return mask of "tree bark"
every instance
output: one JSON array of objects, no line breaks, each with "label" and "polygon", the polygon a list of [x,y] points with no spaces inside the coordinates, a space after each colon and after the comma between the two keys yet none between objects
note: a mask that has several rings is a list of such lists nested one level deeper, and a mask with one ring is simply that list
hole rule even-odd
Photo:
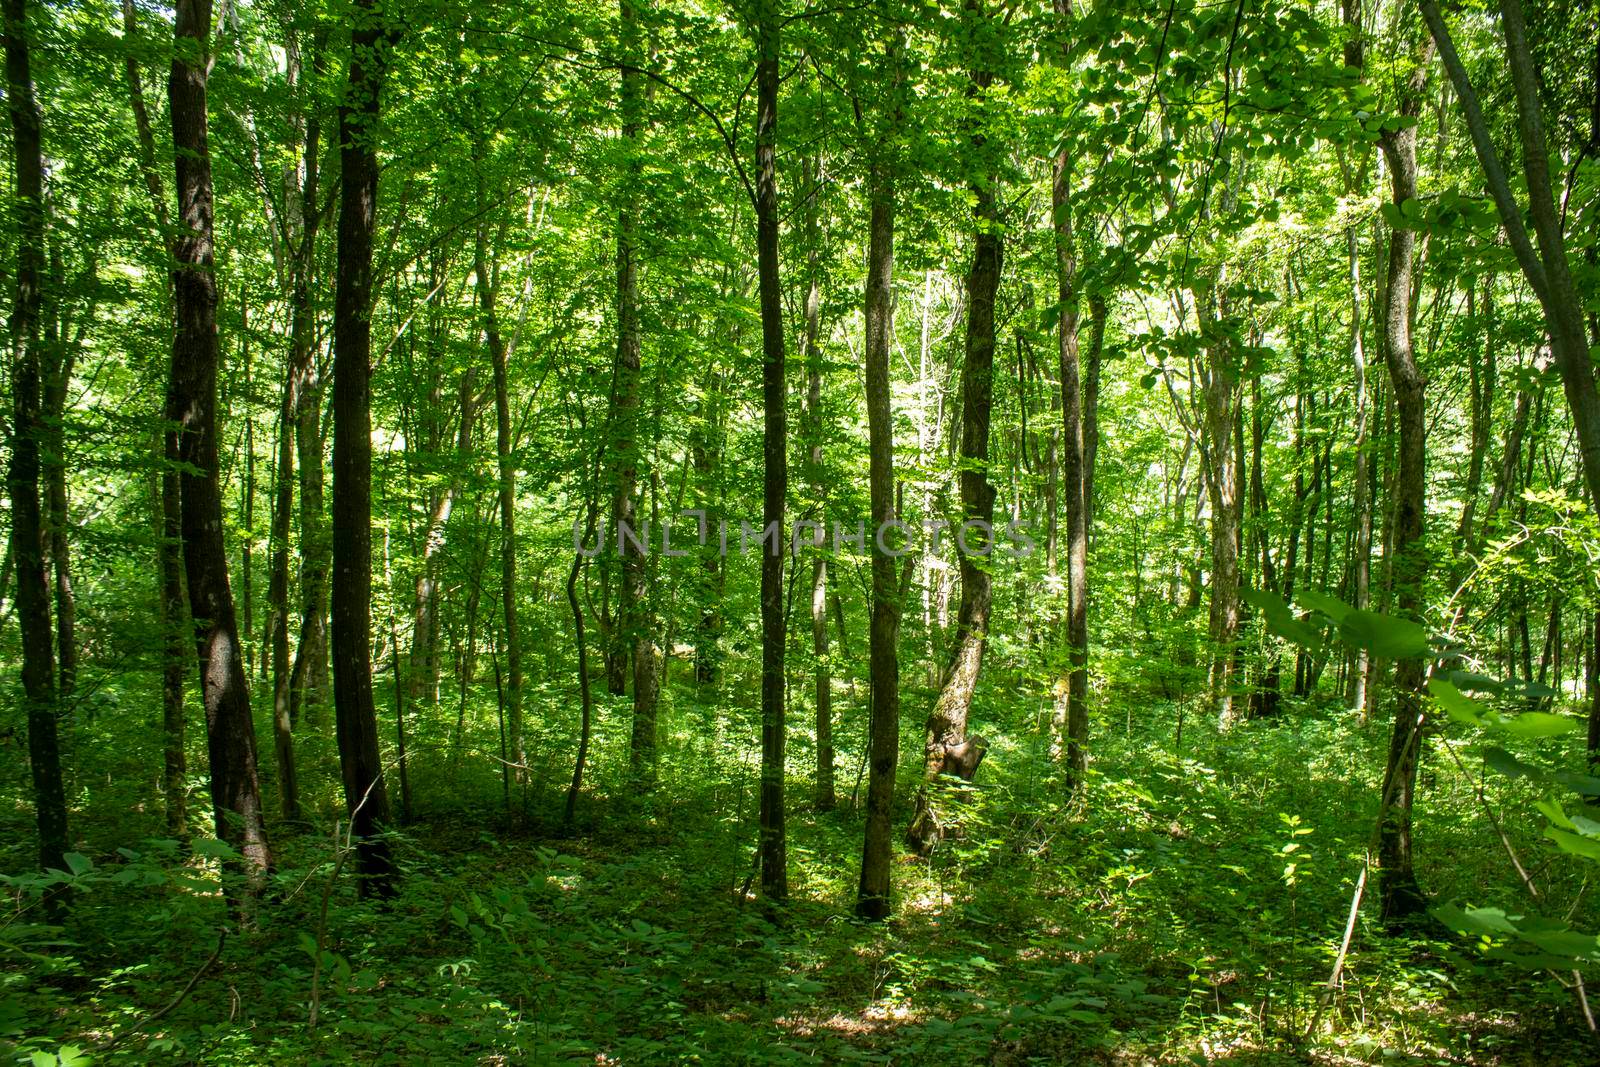
[{"label": "tree bark", "polygon": [[[1077,289],[1077,253],[1073,230],[1071,187],[1071,160],[1065,144],[1057,151],[1053,163],[1051,195],[1059,320],[1058,351],[1063,429],[1061,460],[1067,566],[1067,595],[1066,638],[1069,667],[1063,702],[1057,702],[1056,744],[1064,752],[1067,787],[1073,790],[1082,779],[1086,764],[1085,745],[1088,731],[1087,612],[1087,574],[1088,530],[1083,388],[1079,347],[1079,299]],[[1068,12],[1067,0],[1055,0],[1058,19]]]},{"label": "tree bark", "polygon": [[[643,177],[639,141],[644,122],[643,75],[633,67],[622,68],[619,107],[626,163],[617,224],[617,343],[613,416],[613,530],[618,531],[621,577],[617,625],[613,634],[615,663],[632,663],[633,713],[629,760],[633,776],[643,784],[654,780],[657,754],[656,712],[658,685],[655,647],[650,616],[648,573],[643,545],[648,533],[633,541],[619,533],[625,525],[632,531],[638,522],[639,468],[638,416],[641,355],[636,244],[637,192]],[[641,32],[635,0],[620,0],[620,41],[628,63],[642,62]]]},{"label": "tree bark", "polygon": [[[1384,353],[1397,410],[1399,437],[1399,463],[1394,487],[1392,580],[1398,612],[1411,619],[1421,617],[1427,560],[1424,544],[1426,418],[1425,381],[1414,356],[1412,333],[1413,272],[1416,232],[1391,226],[1384,306]],[[1378,851],[1381,913],[1386,922],[1400,922],[1422,911],[1427,904],[1414,875],[1412,859],[1412,807],[1419,757],[1426,661],[1418,657],[1397,661],[1395,672],[1396,714],[1381,794],[1391,799],[1383,818]],[[1390,173],[1393,203],[1397,206],[1418,196],[1415,125],[1385,134],[1379,142]],[[1398,105],[1402,116],[1415,117],[1419,111],[1432,51],[1431,41],[1425,45]]]},{"label": "tree bark", "polygon": [[[819,155],[807,160],[805,180],[805,229],[808,279],[803,309],[807,386],[805,409],[808,444],[806,472],[812,495],[820,507],[819,518],[825,529],[828,513],[826,480],[823,465],[823,440],[826,428],[822,407],[822,356],[819,341],[821,294],[819,263],[821,251],[817,217],[821,175]],[[824,812],[835,806],[835,754],[832,735],[831,688],[832,684],[827,611],[829,560],[819,548],[812,566],[810,609],[813,652],[815,660],[816,808]]]},{"label": "tree bark", "polygon": [[[973,257],[966,279],[965,359],[961,379],[961,420],[959,491],[965,536],[956,538],[962,586],[956,633],[943,686],[926,722],[924,753],[924,779],[907,839],[918,853],[929,853],[942,832],[928,790],[944,768],[949,751],[966,740],[968,716],[982,666],[992,601],[992,589],[985,558],[992,550],[992,528],[995,491],[987,478],[995,339],[994,308],[1003,258],[995,175],[988,171],[973,183],[975,235]],[[992,72],[978,61],[970,73],[970,92],[981,97],[992,81]],[[969,0],[966,12],[975,23],[985,18],[980,0]],[[981,129],[972,131],[970,139],[974,151],[981,154],[987,137]]]},{"label": "tree bark", "polygon": [[384,780],[371,678],[371,460],[370,379],[372,255],[379,177],[376,154],[380,94],[394,37],[374,0],[358,0],[354,9],[347,92],[339,111],[341,174],[334,335],[334,394],[332,647],[335,723],[346,809],[357,844],[357,864],[362,895],[391,895],[396,874],[388,843],[377,835],[390,820],[390,804]]},{"label": "tree bark", "polygon": [[783,597],[784,523],[787,482],[787,423],[782,294],[779,273],[779,217],[776,166],[776,143],[781,21],[776,0],[756,1],[756,197],[759,300],[763,342],[764,472],[763,485],[763,528],[773,536],[763,539],[761,560],[762,708],[762,752],[759,808],[761,892],[768,900],[784,900],[788,893],[784,799],[785,773],[785,626]]},{"label": "tree bark", "polygon": [[[497,269],[489,260],[486,227],[481,221],[475,235],[474,262],[478,303],[492,365],[496,415],[497,495],[500,523],[501,598],[505,632],[506,674],[504,687],[507,752],[518,783],[526,783],[526,758],[523,723],[523,674],[517,591],[517,540],[515,514],[516,470],[509,402],[509,353],[500,331],[496,307],[496,284],[491,272]],[[480,185],[479,203],[485,199]]]},{"label": "tree bark", "polygon": [[173,284],[177,319],[167,400],[167,419],[177,424],[181,528],[190,613],[194,622],[207,731],[212,796],[217,835],[241,853],[252,895],[261,889],[272,860],[261,809],[256,740],[232,594],[229,586],[219,473],[219,430],[216,411],[219,358],[216,316],[218,296],[214,264],[212,183],[207,138],[208,42],[211,18],[210,0],[179,0],[176,10],[177,49],[171,65],[169,92],[179,210],[174,238]]},{"label": "tree bark", "polygon": [[1210,685],[1216,718],[1221,728],[1231,725],[1235,717],[1233,694],[1234,643],[1239,625],[1239,542],[1242,501],[1240,487],[1240,458],[1234,446],[1234,422],[1238,405],[1237,377],[1232,346],[1221,324],[1226,311],[1223,299],[1210,281],[1196,284],[1193,293],[1206,355],[1203,389],[1206,433],[1210,455],[1210,477],[1208,481],[1212,519],[1212,564],[1209,629],[1212,646]]},{"label": "tree bark", "polygon": [[12,525],[11,538],[17,585],[16,603],[22,650],[22,676],[41,868],[64,869],[69,838],[57,725],[58,707],[40,489],[41,445],[47,433],[42,413],[39,326],[45,235],[43,192],[44,172],[40,113],[32,84],[26,0],[5,0],[4,23],[8,102],[13,132],[14,198],[17,251],[14,299],[9,322],[11,336],[13,415],[9,485]]},{"label": "tree bark", "polygon": [[[891,912],[892,812],[899,753],[900,720],[898,642],[900,610],[894,558],[874,546],[871,558],[872,592],[869,637],[870,717],[868,730],[869,772],[862,866],[855,913],[864,918],[883,919]],[[870,219],[865,305],[865,368],[869,442],[870,519],[873,531],[880,530],[895,517],[894,449],[889,360],[893,339],[893,254],[895,211],[894,146],[901,122],[899,102],[902,43],[897,37],[889,47],[897,97],[890,107],[886,144],[880,147],[869,174]]]}]

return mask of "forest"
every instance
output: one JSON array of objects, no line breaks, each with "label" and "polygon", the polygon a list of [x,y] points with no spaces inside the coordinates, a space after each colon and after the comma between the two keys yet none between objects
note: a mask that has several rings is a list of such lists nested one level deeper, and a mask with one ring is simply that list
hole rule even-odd
[{"label": "forest", "polygon": [[0,260],[6,542],[0,595],[0,1059],[40,1067],[116,1063],[1586,1064],[1600,1062],[1600,899],[1600,333],[1600,6],[1593,0],[561,0],[531,5],[427,0],[2,0],[6,103]]}]

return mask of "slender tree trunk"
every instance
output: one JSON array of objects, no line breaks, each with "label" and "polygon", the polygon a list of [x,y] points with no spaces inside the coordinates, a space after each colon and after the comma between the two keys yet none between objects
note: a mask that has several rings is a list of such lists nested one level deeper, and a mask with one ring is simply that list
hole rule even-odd
[{"label": "slender tree trunk", "polygon": [[[961,596],[954,642],[944,683],[925,724],[924,779],[907,839],[915,850],[926,855],[941,836],[929,791],[955,748],[966,740],[968,717],[983,661],[992,602],[992,586],[985,559],[993,549],[992,530],[995,491],[987,480],[995,339],[994,312],[1003,256],[995,178],[991,171],[973,184],[975,234],[973,258],[966,279],[967,317],[961,387],[961,421],[959,492],[964,520],[957,539],[961,578]],[[981,97],[992,81],[992,73],[979,64],[970,73],[970,92]],[[977,27],[985,17],[980,0],[970,0],[965,11]],[[970,139],[975,152],[982,153],[986,137],[982,130],[974,130]]]},{"label": "slender tree trunk", "polygon": [[[1067,788],[1072,789],[1081,781],[1086,765],[1085,744],[1088,730],[1087,613],[1088,578],[1087,574],[1088,532],[1083,391],[1079,346],[1079,312],[1077,286],[1077,252],[1074,240],[1071,191],[1072,176],[1069,149],[1065,144],[1057,151],[1053,164],[1051,204],[1053,217],[1059,314],[1058,349],[1063,431],[1061,455],[1067,564],[1067,613],[1066,638],[1069,667],[1064,704],[1057,702],[1056,745],[1064,748]],[[1058,19],[1067,13],[1067,0],[1055,0]]]},{"label": "slender tree trunk", "polygon": [[335,722],[346,808],[357,843],[357,863],[363,895],[391,895],[396,874],[388,843],[378,835],[391,817],[381,758],[371,676],[371,453],[370,388],[372,255],[379,177],[376,154],[380,95],[394,38],[374,0],[359,0],[354,10],[347,94],[339,110],[341,176],[334,334],[334,435],[332,641]]},{"label": "slender tree trunk", "polygon": [[174,245],[173,282],[177,320],[167,401],[167,418],[177,424],[181,526],[187,587],[201,669],[202,693],[207,729],[211,787],[217,835],[240,852],[254,895],[263,885],[272,860],[261,809],[255,734],[227,564],[219,473],[217,386],[219,359],[216,317],[218,294],[214,265],[212,183],[207,141],[207,80],[211,6],[208,0],[179,0],[176,10],[177,51],[170,66],[169,93],[179,210]]},{"label": "slender tree trunk", "polygon": [[784,900],[788,893],[784,799],[785,771],[785,626],[783,597],[784,519],[787,484],[787,423],[782,294],[779,273],[779,216],[776,165],[776,145],[781,21],[776,0],[756,0],[757,95],[756,192],[758,271],[763,347],[764,468],[763,527],[761,574],[762,668],[761,672],[762,750],[760,793],[760,862],[762,895],[769,900]]},{"label": "slender tree trunk", "polygon": [[[804,189],[808,281],[804,304],[804,346],[807,374],[805,411],[808,446],[806,473],[813,497],[819,503],[819,521],[827,528],[827,492],[823,461],[824,416],[822,410],[822,356],[819,341],[821,294],[818,260],[821,252],[817,218],[821,167],[819,158],[807,159]],[[835,806],[835,756],[832,733],[831,672],[827,610],[829,566],[827,558],[819,548],[812,566],[810,609],[813,650],[815,661],[816,803],[818,810],[829,811]]]},{"label": "slender tree trunk", "polygon": [[40,114],[32,86],[26,0],[6,0],[4,24],[8,104],[13,130],[14,204],[17,255],[14,298],[9,323],[11,336],[13,416],[9,482],[12,548],[17,584],[16,602],[22,649],[22,681],[27,714],[29,752],[42,868],[64,869],[69,836],[57,727],[58,709],[40,490],[41,444],[47,435],[41,408],[41,369],[39,327],[45,236],[43,192],[44,169]]},{"label": "slender tree trunk", "polygon": [[[44,368],[43,377],[44,444],[43,471],[46,477],[48,509],[47,522],[49,555],[53,573],[59,693],[63,700],[72,696],[76,687],[78,653],[76,631],[76,602],[72,584],[69,509],[66,478],[67,462],[67,444],[63,426],[66,409],[66,398],[73,371],[73,344],[57,331],[53,343],[42,353]],[[64,281],[57,270],[54,274],[57,283]]]},{"label": "slender tree trunk", "polygon": [[[633,715],[629,761],[635,778],[646,784],[655,778],[657,751],[656,707],[658,690],[657,659],[651,625],[647,565],[643,545],[649,533],[634,540],[622,535],[622,528],[636,528],[640,455],[638,438],[640,395],[641,357],[636,244],[636,199],[642,179],[642,161],[638,144],[644,121],[643,74],[625,67],[621,74],[620,106],[622,135],[628,156],[617,226],[617,341],[613,414],[613,531],[617,531],[621,568],[618,617],[614,635],[613,660],[621,667],[632,661]],[[622,49],[631,62],[641,62],[642,47],[636,0],[620,0],[620,29]]]},{"label": "slender tree trunk", "polygon": [[[496,414],[497,493],[500,522],[501,595],[505,633],[506,671],[504,687],[507,749],[518,783],[525,783],[526,758],[523,723],[523,677],[521,636],[518,616],[515,503],[516,495],[516,471],[509,401],[508,349],[501,336],[496,309],[496,287],[491,277],[485,226],[481,222],[477,229],[474,257],[479,306],[492,364]],[[480,203],[484,199],[480,188]]]},{"label": "slender tree trunk", "polygon": [[[867,809],[856,913],[865,918],[884,919],[891,911],[892,811],[899,752],[899,670],[897,644],[901,605],[898,598],[894,558],[875,546],[871,556],[872,592],[869,644],[870,704]],[[889,360],[893,337],[893,253],[895,208],[894,157],[891,151],[899,132],[901,114],[898,98],[889,111],[888,146],[880,146],[869,175],[870,220],[865,305],[865,365],[869,442],[869,493],[872,530],[880,530],[895,517],[893,417],[891,405]],[[894,67],[897,94],[900,88],[901,42],[897,37],[890,46],[889,61]]]},{"label": "slender tree trunk", "polygon": [[184,681],[191,661],[185,635],[188,628],[183,583],[182,535],[180,493],[177,469],[178,459],[177,434],[169,429],[162,433],[157,492],[157,512],[159,588],[158,592],[163,636],[162,685],[163,769],[162,780],[167,835],[179,841],[188,841],[188,824],[186,777],[187,771]]},{"label": "slender tree trunk", "polygon": [[[1399,465],[1395,481],[1392,579],[1398,611],[1408,618],[1418,618],[1422,610],[1427,560],[1423,542],[1424,529],[1426,428],[1425,381],[1414,357],[1412,335],[1412,290],[1416,232],[1394,227],[1389,236],[1389,255],[1384,306],[1385,354],[1399,422]],[[1379,839],[1379,881],[1382,916],[1389,922],[1401,921],[1423,910],[1426,903],[1412,869],[1412,807],[1419,757],[1425,661],[1419,657],[1397,661],[1395,673],[1396,714],[1381,796],[1390,797]],[[1394,205],[1418,196],[1415,125],[1384,135],[1380,143],[1390,174]],[[1417,68],[1399,102],[1402,115],[1414,117],[1419,111],[1432,49],[1431,42],[1423,48]]]},{"label": "slender tree trunk", "polygon": [[299,819],[299,807],[290,710],[290,660],[288,626],[289,532],[293,504],[294,454],[294,421],[298,376],[292,358],[283,389],[278,428],[277,463],[270,535],[269,617],[270,653],[273,683],[273,731],[280,797],[280,810],[285,822]]},{"label": "slender tree trunk", "polygon": [[1239,455],[1234,446],[1234,424],[1237,406],[1237,379],[1232,348],[1220,326],[1226,308],[1214,287],[1197,285],[1194,291],[1196,315],[1200,320],[1206,355],[1204,398],[1206,432],[1210,448],[1211,474],[1208,484],[1212,515],[1212,567],[1209,628],[1212,646],[1210,687],[1218,725],[1226,729],[1234,720],[1234,646],[1239,622],[1239,549],[1241,500]]},{"label": "slender tree trunk", "polygon": [[462,371],[458,391],[459,422],[457,429],[455,466],[447,485],[430,514],[425,534],[422,563],[414,588],[412,646],[408,666],[408,690],[413,700],[427,699],[432,704],[438,703],[439,663],[438,649],[440,576],[446,532],[455,503],[460,496],[462,480],[471,463],[472,437],[476,414],[476,369],[470,365]]}]

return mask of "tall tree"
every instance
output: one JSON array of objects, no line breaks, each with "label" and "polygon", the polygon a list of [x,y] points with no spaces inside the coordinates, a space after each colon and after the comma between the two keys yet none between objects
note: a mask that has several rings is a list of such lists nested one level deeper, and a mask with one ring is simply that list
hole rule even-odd
[{"label": "tall tree", "polygon": [[27,0],[6,0],[4,18],[8,108],[12,123],[16,266],[14,300],[9,321],[12,363],[13,425],[8,483],[11,512],[11,548],[17,583],[16,599],[22,650],[22,677],[41,866],[62,869],[68,844],[68,824],[58,740],[58,708],[40,490],[41,444],[47,432],[42,414],[39,314],[45,253],[44,170],[40,111],[34,93],[30,56]]},{"label": "tall tree", "polygon": [[201,688],[206,721],[212,798],[218,836],[233,845],[241,855],[253,888],[259,889],[272,859],[261,807],[255,731],[228,570],[219,469],[217,287],[213,231],[213,192],[207,132],[207,93],[211,7],[209,0],[179,0],[176,9],[176,44],[168,84],[178,206],[174,239],[173,287],[176,323],[165,415],[178,429],[179,488],[184,567],[201,671]]},{"label": "tall tree", "polygon": [[641,70],[642,36],[638,7],[645,0],[620,0],[620,41],[627,63],[620,73],[620,119],[625,165],[618,212],[616,245],[617,338],[612,460],[614,467],[613,530],[617,530],[622,564],[616,639],[623,647],[614,654],[632,663],[633,705],[630,759],[634,775],[645,782],[654,777],[656,758],[656,710],[659,681],[648,599],[649,585],[644,543],[648,536],[634,540],[619,532],[625,523],[631,530],[638,525],[639,442],[638,423],[641,346],[639,314],[637,236],[638,193],[643,177],[643,159],[640,150],[646,100]]},{"label": "tall tree", "polygon": [[[972,182],[974,234],[972,259],[965,280],[966,309],[965,356],[960,382],[961,414],[959,493],[963,523],[956,539],[960,564],[961,592],[956,631],[943,684],[926,722],[924,749],[924,781],[907,837],[918,852],[930,850],[940,833],[928,788],[944,768],[952,749],[966,741],[968,716],[984,659],[992,604],[992,584],[985,557],[991,552],[995,494],[988,477],[995,329],[995,300],[1002,268],[1003,246],[999,215],[998,176],[986,161],[987,134],[980,119],[968,135],[977,175]],[[974,41],[973,65],[969,73],[969,96],[981,102],[994,77],[987,50],[993,46],[984,0],[968,0],[963,12]]]},{"label": "tall tree", "polygon": [[786,631],[783,598],[783,562],[786,543],[784,523],[787,482],[787,405],[782,294],[779,272],[779,217],[776,152],[781,18],[776,0],[756,0],[756,196],[759,302],[763,343],[763,527],[760,592],[762,648],[761,692],[762,732],[759,812],[761,888],[764,898],[782,901],[788,894],[784,797]]},{"label": "tall tree", "polygon": [[372,258],[379,176],[376,153],[381,92],[395,35],[376,0],[356,0],[352,15],[348,85],[339,112],[341,170],[334,333],[334,398],[332,648],[336,731],[346,807],[357,842],[357,861],[363,894],[385,895],[391,892],[395,873],[388,843],[377,835],[391,817],[381,760],[371,678],[371,457],[370,380]]},{"label": "tall tree", "polygon": [[[803,311],[807,384],[805,406],[807,457],[805,468],[811,492],[822,506],[821,515],[826,526],[826,481],[823,466],[823,441],[826,430],[822,406],[823,357],[819,340],[821,300],[821,240],[818,227],[818,205],[820,200],[821,162],[820,153],[805,160],[804,179],[807,280]],[[827,556],[818,551],[812,567],[810,607],[813,653],[815,660],[814,694],[816,741],[816,805],[819,810],[831,810],[834,805],[835,754],[832,731],[832,672],[829,654],[827,609],[829,564]]]},{"label": "tall tree", "polygon": [[[1071,194],[1072,172],[1071,147],[1064,141],[1055,154],[1052,165],[1051,204],[1054,235],[1058,308],[1058,351],[1063,429],[1061,456],[1067,560],[1067,587],[1068,601],[1066,637],[1069,666],[1063,722],[1057,723],[1058,741],[1064,741],[1068,782],[1076,786],[1084,771],[1088,724],[1087,619],[1088,574],[1088,468],[1086,460],[1085,399],[1080,362],[1079,341],[1078,254],[1074,239]],[[1057,19],[1065,21],[1071,14],[1070,0],[1054,0]]]},{"label": "tall tree", "polygon": [[[1413,342],[1413,274],[1416,251],[1416,231],[1391,225],[1383,307],[1383,348],[1398,417],[1399,463],[1394,485],[1392,582],[1399,611],[1417,619],[1422,611],[1427,563],[1424,536],[1426,434],[1425,379],[1417,363]],[[1380,899],[1383,918],[1396,922],[1421,911],[1426,904],[1413,872],[1412,805],[1420,753],[1425,663],[1421,656],[1396,661],[1395,684],[1396,712],[1381,796],[1387,800],[1379,844]],[[1415,121],[1409,121],[1382,135],[1379,143],[1390,174],[1392,198],[1396,210],[1419,195]],[[1398,111],[1402,119],[1413,120],[1419,115],[1433,49],[1431,40],[1423,46],[1398,98]]]},{"label": "tall tree", "polygon": [[[882,136],[874,143],[868,176],[870,210],[865,305],[865,378],[869,441],[869,486],[871,527],[876,533],[895,519],[894,445],[889,363],[893,337],[893,282],[897,144],[902,120],[903,41],[897,30],[887,49],[892,85]],[[901,609],[894,558],[882,549],[873,551],[869,638],[870,703],[867,810],[856,912],[862,918],[884,919],[891,911],[892,810],[899,753],[900,722],[898,632]]]}]

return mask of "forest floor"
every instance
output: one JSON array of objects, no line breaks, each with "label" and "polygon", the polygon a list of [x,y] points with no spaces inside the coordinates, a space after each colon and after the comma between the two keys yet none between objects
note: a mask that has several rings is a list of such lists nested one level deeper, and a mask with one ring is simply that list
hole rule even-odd
[{"label": "forest floor", "polygon": [[[231,937],[185,998],[156,1020],[215,949],[223,911],[210,864],[165,847],[96,839],[68,927],[58,932],[14,916],[0,932],[0,1044],[24,1055],[76,1046],[102,1061],[206,1062],[809,1063],[980,1064],[1308,1063],[1577,1064],[1597,1062],[1569,994],[1547,977],[1511,969],[1437,928],[1386,937],[1365,909],[1339,992],[1311,1041],[1302,1038],[1332,964],[1371,822],[1386,730],[1356,727],[1340,707],[1290,705],[1281,717],[1220,735],[1191,707],[1177,748],[1178,704],[1145,694],[1099,718],[1088,788],[1066,804],[1044,751],[1044,706],[991,701],[977,723],[994,745],[973,789],[944,801],[960,831],[926,860],[905,857],[895,866],[897,917],[881,925],[851,919],[862,821],[853,803],[859,725],[846,708],[839,806],[820,813],[809,804],[808,749],[790,746],[790,903],[774,911],[752,898],[753,712],[670,690],[660,785],[645,797],[620,802],[626,749],[624,705],[602,707],[593,785],[572,835],[539,814],[558,812],[566,744],[537,745],[525,816],[499,810],[503,784],[490,760],[429,760],[425,735],[410,769],[420,811],[395,840],[406,875],[398,898],[381,906],[356,900],[347,869],[335,883],[331,829],[277,834],[276,897],[253,932]],[[1492,902],[1508,883],[1503,855],[1472,811],[1473,789],[1449,763],[1427,765],[1418,816],[1419,878],[1439,898]],[[28,811],[8,803],[3,818],[7,870],[23,866]],[[549,692],[551,738],[571,709]],[[108,774],[96,804],[130,788]],[[310,771],[331,754],[308,744]]]}]

